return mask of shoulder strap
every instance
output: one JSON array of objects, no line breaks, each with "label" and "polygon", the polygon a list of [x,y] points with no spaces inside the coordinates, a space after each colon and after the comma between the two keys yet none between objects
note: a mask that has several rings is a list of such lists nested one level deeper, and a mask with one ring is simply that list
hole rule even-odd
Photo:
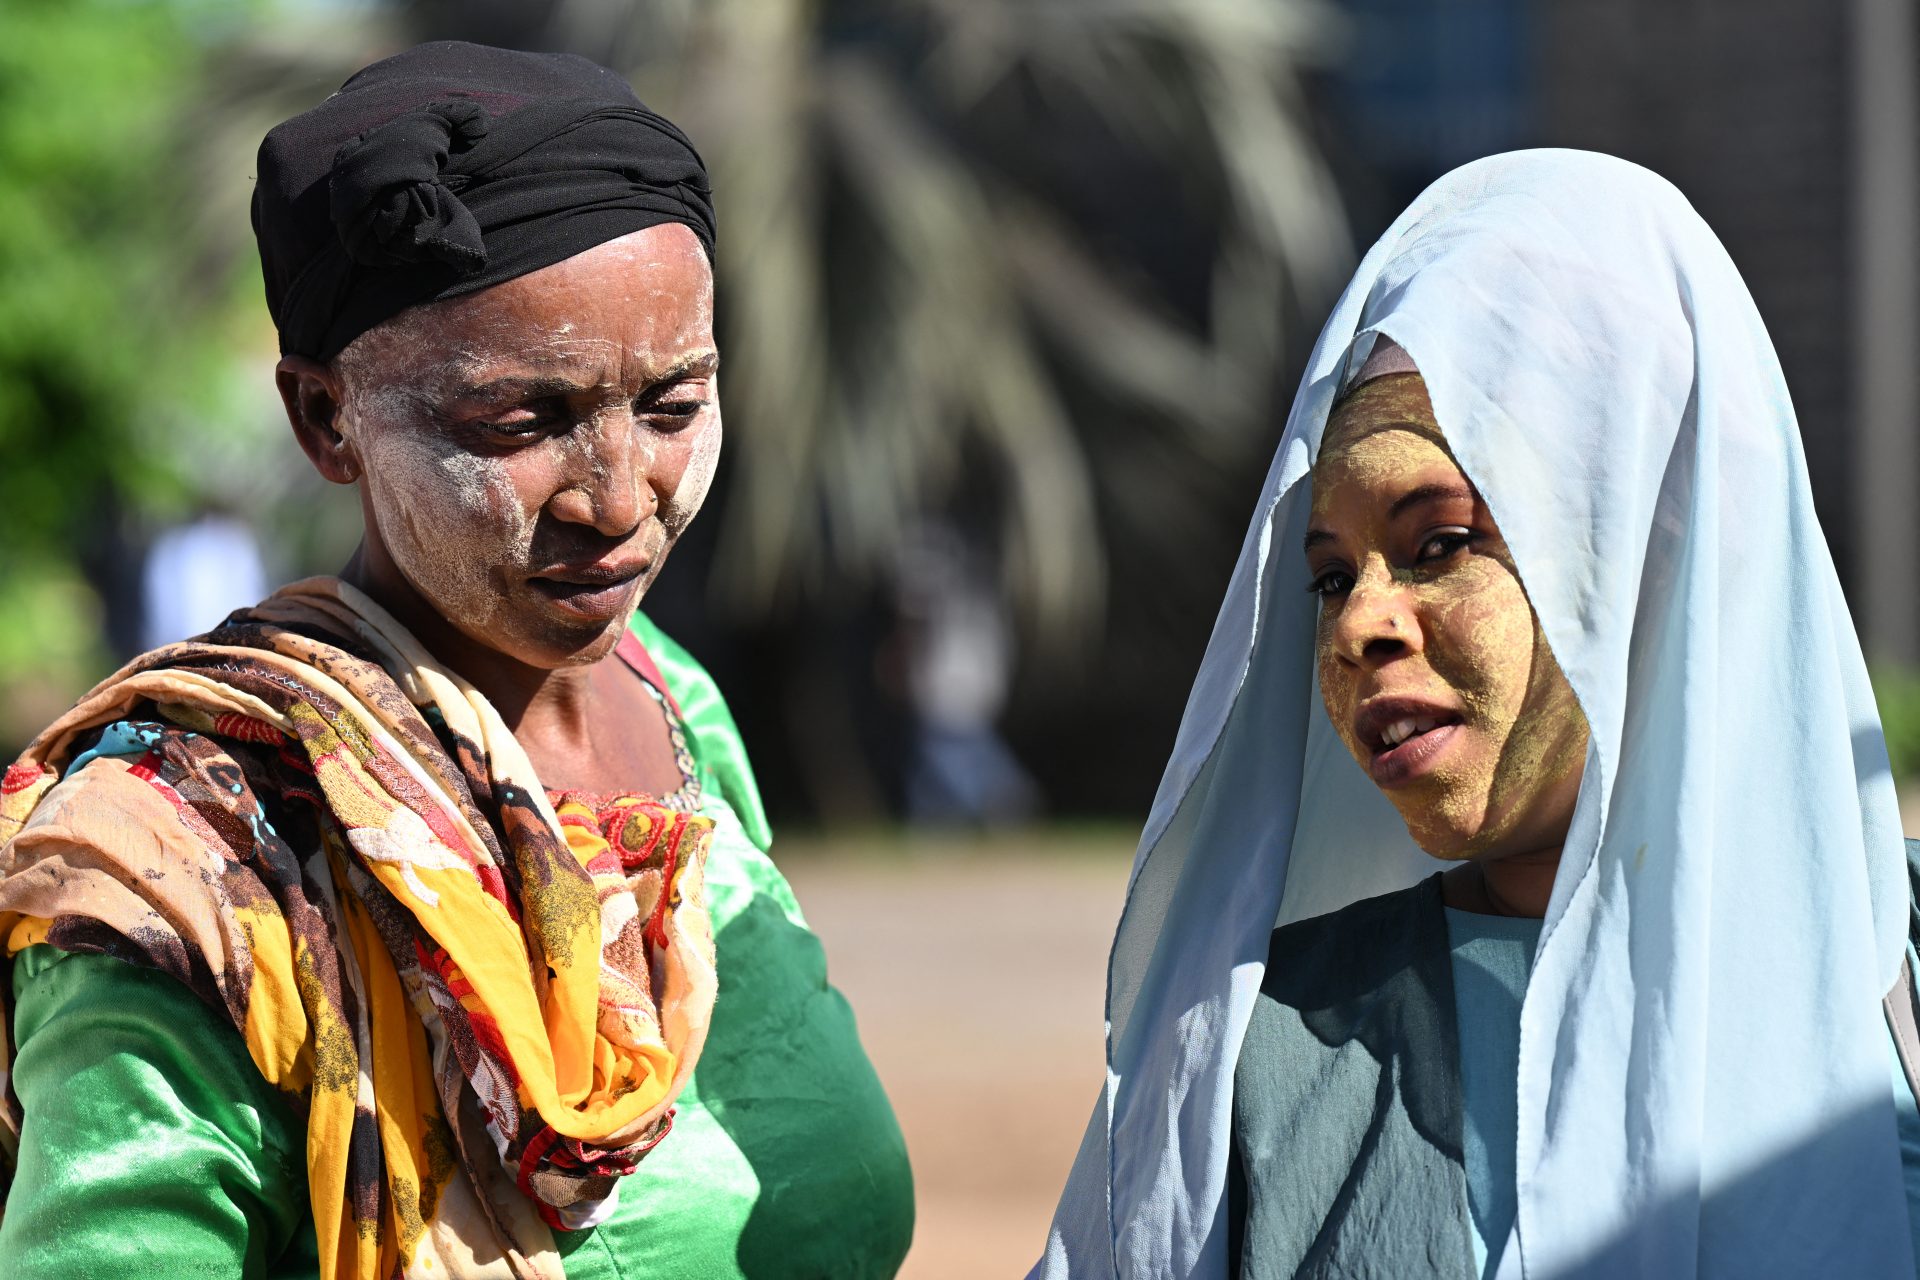
[{"label": "shoulder strap", "polygon": [[[1920,996],[1912,966],[1907,956],[1903,955],[1898,978],[1882,1002],[1905,1078],[1916,1097],[1920,1097]],[[1908,840],[1906,844],[1911,877],[1915,872],[1920,856],[1920,841]],[[1920,926],[1920,892],[1915,892],[1912,920],[1914,926]],[[1914,888],[1920,891],[1920,876],[1914,876]]]},{"label": "shoulder strap", "polygon": [[630,629],[623,632],[614,653],[644,681],[652,686],[669,701],[676,716],[684,714],[674,693],[669,687],[652,656],[646,649],[638,637]]},{"label": "shoulder strap", "polygon": [[1892,1031],[1898,1057],[1909,1085],[1916,1097],[1920,1097],[1920,1022],[1916,1018],[1916,990],[1915,977],[1908,959],[1903,955],[1898,979],[1883,1001],[1889,1026]]}]

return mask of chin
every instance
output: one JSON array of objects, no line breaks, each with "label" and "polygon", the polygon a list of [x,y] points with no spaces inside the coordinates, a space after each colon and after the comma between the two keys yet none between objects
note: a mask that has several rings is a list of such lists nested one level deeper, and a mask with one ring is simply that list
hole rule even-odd
[{"label": "chin", "polygon": [[592,665],[611,654],[625,629],[626,616],[600,623],[567,625],[557,625],[550,616],[496,619],[493,634],[474,639],[526,666],[539,670],[554,670]]},{"label": "chin", "polygon": [[1471,861],[1486,854],[1499,840],[1499,834],[1484,823],[1484,803],[1472,822],[1462,822],[1448,816],[1449,807],[1443,800],[1417,805],[1397,806],[1411,838],[1428,855],[1440,860],[1452,862]]},{"label": "chin", "polygon": [[547,664],[555,668],[587,666],[603,660],[613,653],[626,629],[626,619],[624,616],[586,634],[574,633],[569,637],[570,643],[555,643],[549,651],[553,659]]},{"label": "chin", "polygon": [[626,629],[625,619],[611,625],[585,645],[568,653],[559,666],[574,667],[593,665],[607,658],[613,653]]},{"label": "chin", "polygon": [[1440,861],[1452,863],[1470,862],[1480,856],[1481,852],[1470,843],[1463,843],[1452,841],[1436,841],[1419,834],[1414,834],[1415,843],[1429,856]]}]

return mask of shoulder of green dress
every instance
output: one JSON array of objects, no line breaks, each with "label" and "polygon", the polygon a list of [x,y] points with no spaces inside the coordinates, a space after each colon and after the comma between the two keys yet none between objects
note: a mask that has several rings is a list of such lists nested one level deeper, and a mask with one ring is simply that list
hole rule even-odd
[{"label": "shoulder of green dress", "polygon": [[23,984],[37,977],[68,958],[72,953],[66,952],[45,943],[37,943],[24,948],[12,957],[12,979],[15,999]]},{"label": "shoulder of green dress", "polygon": [[756,846],[764,851],[770,846],[772,837],[757,784],[737,725],[715,681],[694,657],[641,612],[634,613],[628,627],[655,663],[680,709],[695,760],[708,785],[718,788]]},{"label": "shoulder of green dress", "polygon": [[[70,1082],[84,1070],[126,1079],[152,1091],[136,1103],[125,1098],[100,1121],[105,1134],[114,1115],[165,1115],[178,1122],[211,1125],[225,1133],[233,1154],[257,1163],[270,1151],[290,1169],[304,1168],[305,1133],[289,1102],[262,1078],[239,1032],[182,983],[158,971],[100,953],[66,951],[44,942],[24,948],[12,958],[12,1012],[18,1054],[33,1048],[35,1063],[55,1062],[34,1092],[45,1095],[48,1081]],[[70,1125],[58,1138],[64,1142],[78,1137]],[[173,1099],[165,1104],[145,1105],[162,1093]]]},{"label": "shoulder of green dress", "polygon": [[263,1259],[300,1259],[299,1230],[312,1237],[305,1177],[305,1130],[292,1105],[261,1077],[237,1031],[186,987],[164,974],[100,954],[65,952],[37,943],[14,956],[12,1016],[16,1042],[9,1083],[25,1115],[15,1174],[0,1224],[0,1275],[70,1276],[160,1273],[211,1275],[258,1274]]}]

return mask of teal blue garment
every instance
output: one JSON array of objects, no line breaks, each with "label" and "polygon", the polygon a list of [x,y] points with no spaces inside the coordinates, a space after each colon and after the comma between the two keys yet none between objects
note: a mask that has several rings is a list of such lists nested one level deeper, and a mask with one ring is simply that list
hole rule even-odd
[{"label": "teal blue garment", "polygon": [[1357,1277],[1430,1277],[1467,1280],[1474,1266],[1464,1165],[1456,1019],[1438,874],[1415,886],[1273,931],[1265,972],[1236,1065],[1226,1222],[1221,1233],[1232,1273],[1244,1280],[1353,1280]]},{"label": "teal blue garment", "polygon": [[[1273,931],[1264,977],[1237,1063],[1223,1239],[1230,1275],[1247,1280],[1349,1280],[1357,1276],[1489,1277],[1496,1273],[1514,1220],[1519,1024],[1541,921],[1473,915],[1443,908],[1437,874],[1417,885]],[[1908,1222],[1920,1244],[1920,1114],[1887,1030],[1881,1038],[1893,1078]]]},{"label": "teal blue garment", "polygon": [[1460,1082],[1464,1116],[1462,1146],[1466,1172],[1476,1272],[1489,1280],[1498,1266],[1515,1214],[1516,1084],[1518,1074],[1520,1014],[1542,920],[1486,915],[1446,908],[1445,912],[1460,1050]]}]

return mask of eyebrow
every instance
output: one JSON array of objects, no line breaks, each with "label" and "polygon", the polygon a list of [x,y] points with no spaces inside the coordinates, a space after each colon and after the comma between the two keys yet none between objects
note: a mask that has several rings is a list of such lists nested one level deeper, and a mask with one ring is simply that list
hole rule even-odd
[{"label": "eyebrow", "polygon": [[593,385],[572,379],[552,376],[534,377],[511,375],[505,377],[467,384],[457,387],[453,394],[456,399],[470,399],[543,398],[576,395],[591,389]]},{"label": "eyebrow", "polygon": [[684,354],[652,381],[657,384],[681,378],[695,373],[710,374],[717,370],[719,359],[717,350],[709,348]]},{"label": "eyebrow", "polygon": [[[563,397],[581,394],[602,385],[554,375],[535,376],[507,375],[502,377],[463,385],[454,392],[456,398],[494,399]],[[684,354],[655,376],[648,379],[648,385],[652,387],[679,380],[693,374],[710,375],[718,368],[719,358],[717,350],[709,349]]]},{"label": "eyebrow", "polygon": [[[1470,486],[1459,484],[1436,483],[1416,487],[1394,501],[1389,507],[1388,519],[1396,518],[1410,508],[1426,502],[1455,500],[1478,501],[1478,495]],[[1309,529],[1303,540],[1303,552],[1309,553],[1316,547],[1338,539],[1336,534],[1322,529]]]},{"label": "eyebrow", "polygon": [[1414,488],[1393,502],[1388,511],[1388,519],[1395,518],[1411,507],[1427,502],[1453,500],[1476,501],[1478,496],[1471,487],[1461,484],[1435,483]]}]

